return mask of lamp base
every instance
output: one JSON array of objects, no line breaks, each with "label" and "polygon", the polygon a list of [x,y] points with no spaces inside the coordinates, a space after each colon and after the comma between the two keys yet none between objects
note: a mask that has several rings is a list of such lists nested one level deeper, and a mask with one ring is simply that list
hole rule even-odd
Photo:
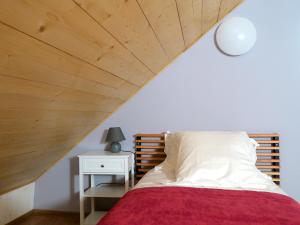
[{"label": "lamp base", "polygon": [[110,149],[112,153],[119,153],[121,150],[121,144],[118,142],[112,142],[111,144],[111,148]]}]

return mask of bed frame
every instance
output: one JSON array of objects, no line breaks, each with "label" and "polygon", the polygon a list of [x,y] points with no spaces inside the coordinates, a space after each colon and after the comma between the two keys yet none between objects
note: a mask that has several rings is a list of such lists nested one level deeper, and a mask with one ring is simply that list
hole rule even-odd
[{"label": "bed frame", "polygon": [[[164,133],[158,134],[145,134],[141,133],[135,135],[135,160],[136,180],[140,179],[151,169],[165,160],[166,155],[164,152]],[[256,165],[259,170],[268,175],[272,177],[273,181],[274,182],[279,185],[280,183],[280,167],[279,138],[279,134],[275,133],[264,133],[262,134],[248,134],[250,138],[254,138],[260,145],[257,149],[257,161]]]}]

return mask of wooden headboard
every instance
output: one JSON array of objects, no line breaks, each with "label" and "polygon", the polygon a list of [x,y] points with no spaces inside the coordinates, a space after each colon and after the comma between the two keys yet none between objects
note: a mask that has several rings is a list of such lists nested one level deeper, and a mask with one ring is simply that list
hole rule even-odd
[{"label": "wooden headboard", "polygon": [[[142,178],[145,174],[147,172],[155,166],[159,164],[164,160],[166,156],[164,152],[164,133],[158,134],[140,134],[135,134],[135,150],[136,148],[135,157],[136,179],[138,180]],[[250,138],[254,138],[260,145],[257,149],[257,161],[256,165],[259,170],[268,175],[271,176],[274,182],[279,185],[280,183],[280,165],[279,142],[279,134],[275,133],[268,133],[264,134],[248,134]]]}]

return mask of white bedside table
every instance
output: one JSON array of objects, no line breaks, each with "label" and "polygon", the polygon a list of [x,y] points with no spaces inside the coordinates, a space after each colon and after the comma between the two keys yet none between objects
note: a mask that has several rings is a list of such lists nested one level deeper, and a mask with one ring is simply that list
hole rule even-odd
[{"label": "white bedside table", "polygon": [[[99,197],[110,197],[115,198],[122,197],[129,189],[129,176],[131,173],[131,187],[135,186],[134,185],[134,162],[133,164],[134,156],[132,153],[128,152],[113,153],[106,151],[93,151],[78,155],[79,159],[79,179],[80,201],[80,225],[93,225],[97,223],[100,219],[106,212],[95,211],[94,202],[94,198]],[[95,185],[95,175],[124,175],[125,183],[124,185],[120,184],[105,184]],[[85,198],[91,198],[91,213],[85,218],[84,206],[84,202]],[[84,176],[89,176],[90,185],[86,190],[84,182]]]}]

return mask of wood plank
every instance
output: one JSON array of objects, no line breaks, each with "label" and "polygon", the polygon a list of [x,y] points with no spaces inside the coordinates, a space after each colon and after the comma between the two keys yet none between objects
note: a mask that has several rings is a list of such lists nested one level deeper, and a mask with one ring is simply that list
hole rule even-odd
[{"label": "wood plank", "polygon": [[[277,133],[263,133],[251,134],[251,133],[247,135],[251,138],[263,138],[277,137],[281,136]],[[139,137],[164,137],[164,134],[162,133],[157,134],[145,133],[139,133],[134,136]]]},{"label": "wood plank", "polygon": [[[94,127],[94,125],[89,125],[83,126],[77,126],[73,128],[65,129],[60,131],[57,129],[53,131],[54,130],[46,130],[41,128],[37,128],[30,132],[24,132],[14,133],[13,138],[11,133],[1,133],[0,136],[3,141],[0,144],[0,158],[2,159],[8,157],[10,157],[29,152],[34,152],[40,149],[44,152],[46,151],[45,147],[52,147],[47,150],[52,151],[56,147],[55,145],[59,143],[60,146],[64,141],[66,142],[71,139],[73,141],[74,141],[81,137],[83,132],[86,131],[86,132]],[[38,133],[36,132],[41,131]]]},{"label": "wood plank", "polygon": [[[78,140],[78,138],[82,137],[82,131],[88,131],[95,126],[88,125],[90,126],[77,126],[73,129],[69,129],[70,133],[69,134],[63,133],[51,133],[52,130],[49,130],[46,134],[46,130],[42,129],[40,134],[35,133],[34,137],[23,138],[22,134],[17,133],[15,138],[11,138],[11,134],[1,134],[0,137],[7,137],[8,135],[8,140],[1,144],[0,157],[1,160],[10,157],[14,157],[23,154],[36,152],[40,151],[44,152],[48,151],[52,151],[58,147],[57,145],[63,146],[64,142],[68,142],[69,140],[74,141]],[[50,147],[47,150],[46,147]],[[38,128],[34,130],[39,130]],[[5,145],[5,148],[2,147]],[[25,132],[28,133],[30,132]]]},{"label": "wood plank", "polygon": [[0,194],[1,195],[10,191],[14,189],[16,189],[23,186],[33,182],[37,176],[38,172],[38,168],[36,168],[36,170],[27,171],[27,173],[24,173],[24,171],[21,173],[13,175],[15,176],[10,176],[4,177],[0,179],[0,185],[1,189]]},{"label": "wood plank", "polygon": [[278,159],[257,159],[257,162],[262,163],[269,163],[276,162],[280,162],[280,160]]},{"label": "wood plank", "polygon": [[[51,163],[45,164],[43,164],[44,167],[39,170],[35,167],[33,171],[35,173],[29,173],[32,171],[26,171],[29,172],[25,174],[23,173],[15,174],[15,176],[11,176],[7,177],[11,180],[5,181],[2,179],[4,182],[6,186],[1,190],[0,194],[7,192],[10,190],[17,188],[32,182],[39,178],[43,173],[44,173],[54,164],[61,158],[69,151],[69,149],[74,147],[74,142],[70,148],[66,148],[63,150],[61,150],[59,151],[60,155],[56,155],[58,156],[49,162]],[[86,133],[82,134],[84,135],[88,134]],[[38,173],[36,173],[40,171],[42,172]],[[12,181],[11,178],[14,178]],[[90,132],[90,131],[91,130],[87,131]],[[24,177],[21,176],[24,175]],[[1,182],[1,178],[0,180]]]},{"label": "wood plank", "polygon": [[[66,88],[70,88],[102,95],[109,97],[115,97],[125,99],[137,90],[137,86],[131,85],[118,78],[113,78],[105,72],[99,73],[100,70],[87,64],[64,53],[23,34],[4,25],[0,24],[0,74],[2,75],[14,77]],[[117,89],[123,89],[127,91],[120,91]]]},{"label": "wood plank", "polygon": [[159,157],[161,158],[157,157],[136,157],[136,160],[140,160],[151,161],[162,161],[166,158],[164,157]]},{"label": "wood plank", "polygon": [[135,146],[136,149],[164,149],[164,146],[152,146],[148,145],[150,146]]},{"label": "wood plank", "polygon": [[158,143],[162,144],[166,142],[163,140],[135,140],[136,143]]},{"label": "wood plank", "polygon": [[[31,132],[21,132],[12,134],[10,133],[1,133],[0,137],[3,141],[0,146],[0,159],[2,164],[2,160],[8,157],[15,157],[27,153],[32,153],[40,151],[44,153],[47,151],[53,151],[58,148],[59,150],[64,151],[64,147],[68,147],[71,145],[63,145],[66,143],[76,143],[81,138],[90,130],[96,126],[94,125],[82,125],[80,126],[75,126],[74,128],[62,129],[49,129],[47,133],[47,129],[40,128],[36,128]],[[28,136],[32,133],[35,135]]]},{"label": "wood plank", "polygon": [[280,148],[281,147],[273,146],[259,146],[255,148],[258,150],[279,150]]},{"label": "wood plank", "polygon": [[25,95],[34,97],[38,97],[46,99],[52,99],[54,98],[65,90],[65,88],[57,86],[50,85],[43,83],[26,80],[13,77],[10,77],[0,74],[0,94],[14,94]]},{"label": "wood plank", "polygon": [[[43,150],[32,152],[34,153],[28,153],[20,154],[15,156],[11,156],[6,158],[1,158],[1,164],[0,166],[1,170],[0,179],[4,178],[8,176],[14,176],[15,174],[22,173],[27,173],[26,169],[27,170],[31,170],[29,169],[33,168],[35,163],[39,163],[41,164],[36,164],[36,170],[43,169],[47,162],[48,163],[51,158],[48,157],[53,156],[57,154],[61,154],[61,149],[60,147],[57,151],[45,152],[41,151]],[[66,147],[66,145],[62,145],[62,147]],[[41,150],[42,146],[40,146]]]},{"label": "wood plank", "polygon": [[165,1],[157,0],[138,0],[138,2],[154,31],[164,50],[170,59],[174,58],[185,49],[184,41],[183,39],[181,27],[178,15],[177,8],[175,0],[163,0]]},{"label": "wood plank", "polygon": [[274,172],[264,171],[263,173],[267,174],[268,175],[274,175],[279,176],[280,174],[280,172]]},{"label": "wood plank", "polygon": [[[56,97],[52,104],[54,107],[65,108],[68,110],[85,111],[93,111],[112,112],[121,105],[124,101],[120,99],[112,97],[101,96],[97,94],[92,93],[88,93],[71,89],[66,89],[58,95]],[[71,109],[68,107],[71,106]]]},{"label": "wood plank", "polygon": [[279,137],[279,134],[277,133],[258,133],[256,134],[249,134],[247,135],[251,138],[268,138],[275,137]]},{"label": "wood plank", "polygon": [[1,1],[0,16],[1,21],[53,46],[81,59],[99,68],[98,73],[103,73],[102,70],[107,71],[113,75],[129,81],[137,85],[142,85],[154,74],[125,48],[91,18],[72,1],[62,1],[58,0],[44,1],[33,0],[29,2],[25,0],[14,1],[8,0]]},{"label": "wood plank", "polygon": [[223,18],[229,13],[236,7],[241,3],[244,1],[242,0],[222,0],[221,3],[218,19],[219,20],[221,20]]},{"label": "wood plank", "polygon": [[[60,139],[56,137],[52,139],[46,139],[46,141],[42,142],[38,145],[30,140],[27,144],[31,144],[32,148],[30,149],[33,151],[26,153],[18,153],[18,151],[10,151],[16,154],[12,156],[2,157],[0,166],[1,174],[0,173],[1,180],[5,180],[10,177],[17,177],[25,182],[28,179],[33,176],[30,172],[32,167],[38,173],[32,178],[36,178],[47,169],[48,169],[50,165],[58,160],[61,156],[65,154],[66,150],[70,149],[79,138],[82,138],[82,133],[76,135],[78,136],[70,134],[69,137],[65,137]],[[90,127],[86,126],[87,127],[81,129],[81,131],[85,132],[90,130]],[[27,147],[25,143],[24,146],[20,146],[21,150]],[[26,179],[22,177],[25,175]],[[14,184],[9,185],[15,185],[19,183]]]},{"label": "wood plank", "polygon": [[46,110],[41,110],[35,111],[29,109],[21,111],[15,110],[0,110],[0,127],[1,125],[0,133],[9,132],[9,127],[16,127],[11,131],[23,131],[27,127],[31,129],[38,127],[42,127],[46,129],[51,129],[66,127],[70,127],[78,125],[94,125],[98,124],[99,119],[103,119],[109,115],[109,113],[99,112],[75,111],[68,111]]},{"label": "wood plank", "polygon": [[46,160],[44,156],[43,159],[45,160],[41,160],[33,161],[30,165],[29,163],[29,168],[13,175],[14,176],[10,175],[3,177],[1,177],[0,182],[1,190],[0,194],[6,193],[7,192],[11,190],[22,186],[28,183],[30,183],[40,176],[40,174],[44,172],[46,170],[43,168],[48,168],[54,162],[63,155],[62,154],[61,152],[59,155],[55,154],[49,154],[46,158]]},{"label": "wood plank", "polygon": [[218,22],[220,5],[221,5],[221,0],[203,0],[202,13],[203,11],[202,18],[202,28],[203,32],[205,32],[207,31]]},{"label": "wood plank", "polygon": [[[67,113],[59,111],[57,112],[52,112],[51,114],[44,110],[44,114],[48,114],[46,116],[42,116],[32,123],[29,129],[25,129],[22,127],[28,123],[21,124],[20,126],[15,126],[15,129],[5,129],[4,124],[1,120],[1,126],[2,130],[0,131],[0,135],[11,135],[24,134],[32,135],[34,131],[39,131],[45,134],[48,129],[51,134],[51,132],[59,134],[65,132],[69,132],[73,130],[80,129],[80,127],[84,128],[85,127],[94,126],[98,124],[99,119],[102,119],[110,114],[105,113],[100,113],[102,112],[92,113],[88,112],[87,114],[82,113],[76,115],[77,112],[71,112]],[[69,114],[69,118],[65,118],[63,117]],[[4,140],[0,144],[5,142],[8,140]],[[22,119],[17,117],[16,120]],[[84,118],[84,116],[85,115],[88,117]],[[7,123],[10,124],[12,123]]]},{"label": "wood plank", "polygon": [[[24,123],[20,122],[20,124],[7,122],[8,123],[3,123],[1,118],[0,123],[0,129],[1,127],[0,135],[1,137],[7,135],[5,136],[14,135],[20,135],[21,132],[25,135],[31,135],[35,136],[34,132],[38,132],[42,134],[46,134],[52,132],[57,134],[58,137],[61,132],[65,132],[65,133],[61,135],[65,135],[66,132],[71,132],[71,133],[78,129],[84,129],[82,128],[97,126],[98,124],[98,117],[96,117],[92,119],[87,123],[85,123],[81,120],[77,122],[75,121],[73,125],[73,127],[70,121],[66,122],[57,120],[55,125],[53,122],[52,125],[49,121],[40,119],[32,121],[33,120],[25,121]],[[21,119],[17,117],[14,121],[21,121]],[[103,117],[107,116],[105,114],[101,116]],[[0,149],[1,152],[3,150],[1,149]],[[1,112],[0,110],[0,114],[2,114]],[[6,127],[9,126],[11,127]]]},{"label": "wood plank", "polygon": [[[45,111],[35,115],[32,111],[19,112],[9,111],[3,115],[1,110],[0,113],[0,119],[9,123],[19,117],[23,121],[26,114],[31,123],[35,118],[39,118],[35,123],[31,124],[32,131],[31,129],[24,132],[24,129],[18,130],[16,126],[14,135],[5,133],[6,129],[5,127],[1,127],[0,141],[0,159],[1,193],[25,184],[41,175],[49,166],[57,160],[90,130],[96,126],[101,118],[97,118],[100,114],[88,112],[70,112]],[[34,173],[31,173],[30,165],[34,165]],[[56,157],[52,158],[47,156],[48,153]],[[81,127],[74,124],[82,124]],[[35,162],[41,162],[41,165],[40,165]],[[91,118],[95,117],[96,121]],[[11,177],[17,178],[12,180]]]},{"label": "wood plank", "polygon": [[[135,140],[136,143],[158,143],[163,144],[166,142],[163,140],[150,140],[144,139],[146,140]],[[255,141],[259,144],[279,144],[280,142],[276,140],[257,140]],[[261,147],[263,147],[262,145]]]},{"label": "wood plank", "polygon": [[259,169],[280,169],[280,166],[272,165],[257,165],[255,166]]},{"label": "wood plank", "polygon": [[134,136],[136,137],[159,137],[163,138],[164,136],[164,134],[145,134],[139,133]]},{"label": "wood plank", "polygon": [[137,168],[137,171],[140,172],[145,172],[145,173],[151,170],[151,168]]},{"label": "wood plank", "polygon": [[37,97],[34,97],[16,94],[4,94],[0,93],[0,100],[2,104],[0,104],[0,110],[6,109],[9,110],[19,110],[21,111],[25,109],[30,109],[34,111],[37,110],[60,110],[67,111],[65,110],[73,111],[77,111],[100,112],[105,112],[109,113],[113,111],[117,107],[121,105],[122,101],[120,100],[113,100],[103,99],[99,104],[62,100],[58,98],[52,100],[50,99],[45,99]]},{"label": "wood plank", "polygon": [[148,152],[142,151],[138,151],[134,153],[137,155],[167,155],[163,152]]},{"label": "wood plank", "polygon": [[88,111],[94,111],[111,112],[123,102],[119,99],[106,97],[90,93],[66,89],[41,83],[15,78],[0,76],[0,100],[1,102],[0,109],[10,110],[11,109],[19,110],[30,109],[33,111],[38,109],[61,110]]},{"label": "wood plank", "polygon": [[[119,87],[120,88],[113,90],[118,92],[116,93],[119,98],[123,100],[127,100],[126,101],[136,93],[140,88],[136,86],[134,86],[128,83],[124,83],[124,84]],[[115,96],[110,96],[113,97]]]},{"label": "wood plank", "polygon": [[[30,121],[34,121],[38,124],[42,122],[47,126],[47,128],[53,127],[57,127],[58,124],[62,125],[65,124],[66,126],[82,124],[87,124],[85,125],[91,124],[95,125],[95,121],[102,119],[109,115],[109,113],[101,112],[79,111],[71,111],[49,110],[40,110],[36,111],[31,111],[32,115],[32,118],[30,118]],[[15,110],[0,110],[1,120],[1,125],[6,125],[3,122],[7,121],[7,124],[11,124],[12,121],[19,120],[15,122],[18,123],[22,120],[26,120],[22,115],[23,112],[25,116],[31,112],[28,109],[23,111]],[[13,112],[13,116],[11,118],[8,114]]]},{"label": "wood plank", "polygon": [[[259,169],[279,169],[280,167],[281,166],[273,165],[257,165],[255,166]],[[156,163],[151,163],[137,162],[136,165],[139,166],[155,166],[161,163],[158,162]]]},{"label": "wood plank", "polygon": [[135,0],[117,0],[113,1],[109,0],[103,0],[99,1],[91,0],[75,0],[84,10],[119,41],[155,73],[159,72],[167,63],[168,59],[161,46],[150,25],[144,15],[138,4]]},{"label": "wood plank", "polygon": [[[44,169],[48,165],[49,161],[52,161],[53,159],[57,159],[58,154],[62,154],[60,150],[55,150],[57,151],[47,152],[37,151],[37,152],[20,155],[18,155],[15,157],[9,157],[6,159],[0,159],[3,160],[3,165],[1,162],[0,167],[2,171],[0,176],[1,180],[2,180],[14,174],[15,174],[17,178],[18,175],[23,176],[28,176],[25,174],[30,174],[30,171],[36,169],[37,173],[41,172],[37,170]],[[10,162],[15,163],[14,165],[16,166],[10,165],[9,164]],[[25,170],[28,169],[28,171]]]},{"label": "wood plank", "polygon": [[185,46],[188,47],[192,45],[203,33],[202,24],[202,4],[203,4],[202,0],[176,0],[177,4],[178,11],[180,19],[182,30],[184,36]]},{"label": "wood plank", "polygon": [[279,144],[279,140],[257,140],[255,141],[259,144]]},{"label": "wood plank", "polygon": [[280,154],[278,153],[262,152],[257,152],[256,155],[259,156],[280,156]]},{"label": "wood plank", "polygon": [[110,97],[120,98],[122,100],[126,100],[138,91],[139,88],[135,86],[128,83],[124,83],[122,84],[117,88],[111,88],[101,84],[95,84],[94,82],[87,80],[79,78],[72,84],[71,89],[78,90],[85,92],[88,92],[105,96]]},{"label": "wood plank", "polygon": [[[54,140],[48,142],[43,145],[37,146],[36,151],[29,152],[7,157],[1,157],[1,163],[0,168],[1,170],[0,179],[4,178],[7,176],[13,176],[19,173],[27,173],[26,170],[30,170],[34,168],[38,170],[45,170],[47,165],[53,162],[52,160],[57,160],[63,154],[65,149],[69,149],[74,143],[74,141],[78,140],[78,137],[74,136],[74,137],[68,139]],[[42,151],[49,147],[53,149],[50,151]]]},{"label": "wood plank", "polygon": [[[45,128],[46,129],[51,129],[56,127],[57,123],[51,121],[46,119],[47,120],[41,120],[41,119],[45,113],[45,111],[41,111],[23,110],[22,111],[16,110],[0,110],[0,133],[10,133],[10,132],[14,133],[17,131],[29,131],[33,128],[37,126],[41,126]],[[68,126],[71,124],[63,123]],[[65,122],[64,120],[61,122]]]},{"label": "wood plank", "polygon": [[150,166],[153,167],[151,166],[155,166],[161,163],[141,163],[139,162],[135,164],[138,166],[145,166],[145,167]]}]

